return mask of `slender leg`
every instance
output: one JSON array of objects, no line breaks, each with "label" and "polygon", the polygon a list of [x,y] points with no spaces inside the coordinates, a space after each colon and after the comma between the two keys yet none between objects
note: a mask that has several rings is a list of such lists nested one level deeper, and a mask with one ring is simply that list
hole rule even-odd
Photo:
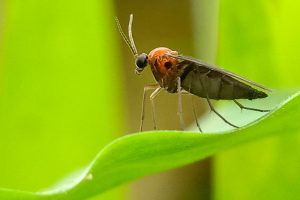
[{"label": "slender leg", "polygon": [[206,98],[208,103],[211,110],[216,114],[226,123],[233,127],[238,128],[239,128],[239,127],[231,123],[227,120],[219,113],[217,112],[211,103],[209,98],[208,97]]},{"label": "slender leg", "polygon": [[233,101],[242,109],[251,110],[261,112],[268,112],[271,110],[266,110],[253,108],[244,106],[236,100],[234,99]]},{"label": "slender leg", "polygon": [[190,93],[184,90],[181,90],[181,93],[185,95],[190,95],[191,97],[191,101],[193,110],[193,114],[195,119],[195,121],[199,131],[202,132],[203,132],[201,128],[200,127],[197,117],[196,110],[194,102],[193,94]]},{"label": "slender leg", "polygon": [[[197,126],[199,131],[202,132],[202,129],[200,127],[200,125],[199,125],[197,116],[194,102],[193,95],[191,95],[191,99],[193,110],[193,112],[196,123]],[[191,93],[192,80],[194,80],[195,74],[193,71],[192,74],[193,78],[191,80],[189,84],[189,89],[188,87],[189,93],[190,94],[191,94],[190,91]]]},{"label": "slender leg", "polygon": [[177,84],[178,100],[178,113],[180,122],[180,126],[181,130],[184,130],[184,126],[185,128],[184,123],[183,115],[182,104],[181,85],[181,80],[179,76],[177,79]]},{"label": "slender leg", "polygon": [[154,84],[150,85],[146,85],[144,88],[143,95],[142,104],[141,119],[140,128],[140,132],[142,131],[145,113],[145,99],[147,91],[152,90],[154,90],[160,87],[158,84]]},{"label": "slender leg", "polygon": [[201,129],[199,124],[198,121],[196,112],[194,102],[193,96],[191,96],[191,100],[193,109],[193,112],[196,123],[197,126],[199,131],[202,132],[202,129]]},{"label": "slender leg", "polygon": [[[201,79],[201,77],[199,77],[199,80],[203,89],[206,94],[206,98],[208,103],[211,110],[212,111],[217,115],[226,123],[231,126],[235,128],[239,128],[239,127],[233,124],[224,118],[221,114],[216,111],[212,104],[210,100],[207,91],[206,93],[206,88],[205,88],[203,83]],[[210,71],[205,74],[203,75],[206,76]]]},{"label": "slender leg", "polygon": [[151,107],[152,113],[152,117],[154,129],[155,131],[157,128],[156,123],[156,119],[155,115],[156,116],[155,112],[155,108],[154,99],[161,90],[161,87],[157,87],[159,88],[156,88],[154,92],[150,95]]}]

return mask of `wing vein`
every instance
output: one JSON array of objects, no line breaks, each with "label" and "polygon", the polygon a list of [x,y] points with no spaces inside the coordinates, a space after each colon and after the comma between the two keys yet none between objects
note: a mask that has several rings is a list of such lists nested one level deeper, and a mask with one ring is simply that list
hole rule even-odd
[{"label": "wing vein", "polygon": [[185,56],[179,55],[177,56],[169,54],[168,55],[177,59],[183,60],[184,61],[188,61],[196,64],[200,66],[205,67],[211,70],[216,71],[229,76],[231,77],[247,83],[249,84],[257,87],[267,91],[272,92],[272,89],[269,88],[263,85],[250,80],[246,78],[229,71],[226,70],[217,66],[209,64],[203,61],[196,59],[192,57]]}]

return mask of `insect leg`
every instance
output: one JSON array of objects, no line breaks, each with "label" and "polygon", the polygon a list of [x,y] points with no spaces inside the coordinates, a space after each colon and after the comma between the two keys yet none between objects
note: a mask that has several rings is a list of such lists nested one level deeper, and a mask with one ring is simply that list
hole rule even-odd
[{"label": "insect leg", "polygon": [[271,110],[267,110],[259,109],[255,108],[247,107],[243,105],[236,100],[234,99],[233,101],[242,109],[251,110],[261,112],[268,112]]},{"label": "insect leg", "polygon": [[[193,111],[195,121],[199,131],[202,132],[202,129],[200,127],[197,116],[195,107],[193,95],[191,95],[191,100]],[[192,78],[189,84],[188,91],[189,93],[187,94],[191,94],[191,92],[192,80],[194,79],[195,75],[195,74],[193,71],[192,74],[193,78]]]},{"label": "insect leg", "polygon": [[158,84],[153,84],[151,85],[146,85],[144,88],[143,95],[142,104],[141,119],[140,128],[140,132],[142,131],[144,119],[145,113],[145,99],[147,91],[152,90],[154,90],[160,87]]},{"label": "insect leg", "polygon": [[154,124],[154,130],[158,129],[157,128],[156,124],[156,120],[155,115],[156,117],[155,112],[155,108],[154,99],[161,90],[161,87],[157,87],[159,88],[156,88],[154,92],[150,95],[151,106],[152,114],[153,126]]},{"label": "insect leg", "polygon": [[181,89],[182,91],[181,86],[181,78],[179,77],[177,77],[177,84],[178,100],[178,113],[180,122],[180,126],[181,130],[184,130],[184,126],[185,128],[184,123],[183,115],[182,104],[182,98],[181,91],[182,93]]},{"label": "insect leg", "polygon": [[196,123],[197,126],[199,131],[202,132],[202,129],[201,129],[198,121],[195,107],[194,102],[193,96],[191,96],[191,100],[193,109],[193,112]]},{"label": "insect leg", "polygon": [[[209,96],[207,92],[201,79],[201,77],[199,77],[199,80],[204,92],[205,92],[207,101],[209,106],[211,110],[212,111],[217,115],[226,123],[231,126],[235,128],[239,128],[239,127],[233,124],[224,118],[221,114],[216,111],[211,102],[209,98]],[[210,71],[206,73],[202,76],[206,76]]]},{"label": "insect leg", "polygon": [[191,100],[193,111],[194,116],[196,123],[197,126],[199,131],[202,132],[203,132],[201,128],[200,127],[197,117],[195,105],[194,101],[193,94],[190,93],[185,90],[182,90],[181,93],[185,95],[189,95],[191,96]]},{"label": "insect leg", "polygon": [[206,98],[208,103],[211,110],[216,114],[226,123],[233,127],[238,128],[239,128],[239,127],[233,124],[224,118],[221,114],[217,112],[211,103],[209,97],[207,96]]}]

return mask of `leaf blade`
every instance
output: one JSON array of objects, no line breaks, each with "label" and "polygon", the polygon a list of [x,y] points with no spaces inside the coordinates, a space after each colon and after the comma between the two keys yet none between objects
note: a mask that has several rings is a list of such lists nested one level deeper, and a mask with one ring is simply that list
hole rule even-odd
[{"label": "leaf blade", "polygon": [[169,131],[147,132],[125,136],[115,140],[104,148],[96,157],[88,167],[84,178],[77,184],[67,191],[58,189],[56,192],[47,191],[44,193],[29,193],[9,190],[8,192],[3,189],[0,190],[0,198],[2,195],[6,199],[16,199],[22,195],[22,199],[56,199],[65,198],[80,199],[96,195],[128,181],[147,175],[188,164],[212,155],[232,147],[253,141],[262,139],[272,135],[277,135],[285,130],[283,124],[289,123],[290,127],[290,134],[297,133],[300,127],[300,123],[291,123],[290,117],[300,118],[300,91],[291,96],[283,102],[273,111],[252,124],[240,129],[226,132],[222,134],[203,134],[187,132]]}]

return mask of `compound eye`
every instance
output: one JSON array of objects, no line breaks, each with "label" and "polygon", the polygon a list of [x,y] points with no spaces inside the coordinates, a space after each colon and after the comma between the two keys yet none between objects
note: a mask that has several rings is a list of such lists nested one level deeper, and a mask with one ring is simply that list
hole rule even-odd
[{"label": "compound eye", "polygon": [[142,69],[146,67],[148,62],[148,60],[147,62],[148,58],[147,54],[143,53],[139,55],[136,59],[136,64],[137,68]]}]

